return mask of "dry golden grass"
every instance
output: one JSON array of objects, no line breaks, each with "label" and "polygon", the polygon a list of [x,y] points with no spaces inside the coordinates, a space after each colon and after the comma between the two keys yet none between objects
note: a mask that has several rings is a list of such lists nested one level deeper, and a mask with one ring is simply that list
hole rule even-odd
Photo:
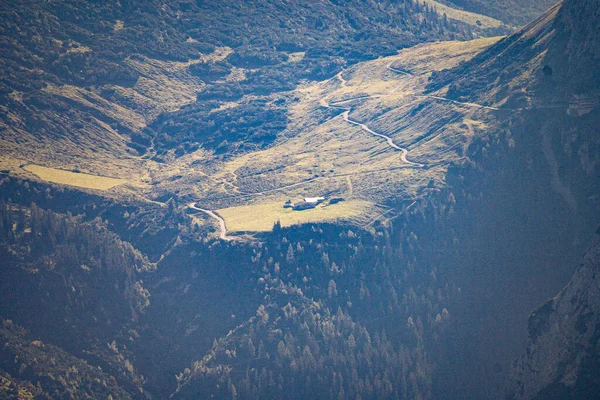
[{"label": "dry golden grass", "polygon": [[288,62],[292,63],[296,63],[302,61],[302,60],[305,56],[305,52],[294,52],[288,54],[289,57]]},{"label": "dry golden grass", "polygon": [[125,184],[127,181],[123,179],[112,178],[81,173],[76,173],[53,168],[49,168],[33,164],[29,164],[23,168],[36,175],[43,180],[55,183],[73,186],[88,189],[103,190],[107,190],[119,185]]},{"label": "dry golden grass", "polygon": [[400,51],[397,56],[389,57],[390,60],[394,60],[394,67],[411,71],[416,74],[424,74],[433,71],[438,71],[452,68],[461,62],[467,61],[475,56],[483,50],[499,41],[503,37],[492,37],[490,38],[481,38],[466,42],[460,41],[449,41],[418,45],[414,47]]},{"label": "dry golden grass", "polygon": [[[187,67],[194,63],[220,61],[232,51],[228,48],[217,48],[214,52],[184,63],[164,61],[141,57],[126,60],[143,75],[133,87],[105,86],[101,89],[94,87],[83,88],[70,85],[48,85],[41,90],[50,95],[69,99],[95,111],[91,118],[81,119],[76,129],[70,129],[67,135],[55,135],[49,144],[40,134],[23,130],[24,122],[18,113],[9,113],[5,121],[0,121],[0,128],[3,132],[0,138],[0,164],[6,166],[1,168],[17,175],[31,175],[18,166],[29,163],[68,170],[84,164],[87,174],[120,177],[126,177],[130,186],[150,191],[155,175],[158,181],[180,174],[180,169],[190,170],[189,165],[158,164],[147,156],[141,157],[127,145],[130,138],[112,124],[106,123],[107,119],[114,120],[135,133],[145,129],[146,123],[162,112],[171,111],[196,100],[196,95],[205,85],[189,74]],[[48,119],[51,123],[72,127],[74,122],[68,113],[58,113],[50,110],[40,114],[40,118]],[[81,177],[74,180],[64,176],[58,180],[53,180],[51,174],[48,180],[82,187],[105,188],[105,184],[89,186],[86,182],[79,184]],[[104,98],[99,91],[107,89],[114,90],[112,99]],[[17,102],[22,102],[23,94],[15,91],[9,95]],[[199,157],[206,158],[203,153],[199,152]],[[49,175],[41,172],[45,180]],[[18,145],[27,141],[27,146]],[[198,158],[187,158],[192,162]]]},{"label": "dry golden grass", "polygon": [[79,46],[71,48],[67,50],[66,54],[75,53],[85,53],[93,51],[90,48],[86,46],[80,45]]},{"label": "dry golden grass", "polygon": [[[273,144],[260,150],[237,154],[233,152],[223,159],[216,158],[210,151],[200,149],[182,157],[165,156],[167,162],[159,163],[131,152],[127,147],[127,137],[100,120],[83,121],[78,143],[62,139],[49,147],[31,134],[18,131],[19,121],[12,121],[4,130],[12,135],[0,138],[0,166],[12,174],[28,174],[18,165],[31,162],[25,169],[47,181],[89,189],[106,190],[127,182],[127,186],[105,193],[119,197],[128,190],[151,198],[168,193],[198,201],[207,209],[216,210],[225,220],[229,231],[269,231],[278,219],[284,226],[302,223],[343,220],[362,226],[385,215],[384,205],[417,198],[423,187],[443,180],[448,165],[461,157],[473,136],[484,130],[489,121],[486,110],[426,98],[425,88],[432,71],[449,68],[474,56],[499,38],[487,38],[466,42],[449,42],[426,44],[403,50],[397,55],[361,63],[344,70],[340,77],[321,82],[306,82],[292,93],[273,95],[295,99],[289,109],[289,125]],[[125,101],[109,103],[94,89],[89,91],[70,86],[47,86],[46,92],[77,101],[117,120],[134,131],[140,131],[157,113],[176,109],[192,101],[204,85],[189,74],[186,68],[192,63],[218,60],[227,56],[232,49],[220,48],[211,55],[184,63],[135,58],[127,62],[144,76],[133,88],[114,87],[115,97]],[[352,109],[350,117],[393,139],[396,144],[409,150],[408,160],[428,166],[420,168],[402,161],[401,154],[381,138],[345,121],[340,110],[328,110],[322,105],[352,99],[342,104]],[[347,201],[337,205],[302,211],[282,208],[284,200],[318,195],[329,197],[344,197]],[[71,169],[85,164],[86,175],[48,167]],[[242,79],[245,71],[237,68],[226,80]],[[30,145],[25,149],[13,145],[24,137]],[[393,72],[390,67],[412,72],[414,76]],[[224,103],[220,110],[236,107],[237,103]],[[91,174],[127,177],[126,181]],[[301,53],[292,53],[290,63],[300,59]],[[456,121],[438,127],[440,120]],[[22,94],[14,93],[13,98],[18,101]]]},{"label": "dry golden grass", "polygon": [[121,106],[105,99],[97,93],[86,90],[83,88],[71,85],[67,85],[57,86],[49,83],[42,91],[72,100],[86,107],[97,110],[103,114],[121,122],[130,129],[136,131],[143,129],[146,125],[144,117],[126,107]]},{"label": "dry golden grass", "polygon": [[285,227],[297,224],[332,221],[339,220],[350,220],[361,217],[368,212],[373,205],[371,202],[359,200],[353,200],[331,205],[320,205],[313,209],[301,211],[296,211],[287,208],[283,208],[283,202],[278,202],[225,208],[216,211],[225,221],[228,231],[235,232],[262,232],[272,230],[274,224],[278,221]]},{"label": "dry golden grass", "polygon": [[[448,42],[423,45],[404,50],[397,55],[359,64],[344,71],[342,75],[323,82],[308,82],[293,93],[298,99],[290,109],[290,124],[274,144],[268,148],[235,156],[204,171],[204,176],[200,176],[205,155],[196,158],[199,164],[186,167],[187,158],[182,160],[178,173],[186,177],[170,183],[179,190],[185,187],[185,181],[196,182],[192,197],[205,201],[206,207],[214,209],[237,210],[236,217],[252,219],[250,225],[239,229],[257,230],[251,226],[262,223],[263,229],[270,229],[277,218],[288,224],[306,221],[290,211],[280,216],[283,200],[309,195],[341,196],[349,201],[357,199],[367,200],[375,204],[386,204],[392,198],[415,198],[423,186],[443,179],[447,164],[458,159],[475,131],[481,130],[478,121],[485,126],[482,110],[440,101],[433,101],[423,96],[428,77],[433,70],[451,67],[477,54],[499,38],[487,38],[467,42]],[[397,144],[409,149],[408,159],[428,166],[420,169],[403,162],[398,151],[390,147],[386,141],[344,121],[340,111],[334,111],[324,118],[325,104],[366,95],[374,96],[368,99],[349,101],[342,104],[352,108],[350,118],[364,123],[374,130],[392,137]],[[264,204],[279,203],[268,211],[268,217],[250,215],[255,201]],[[474,122],[469,124],[455,123],[439,128],[437,121],[455,118],[457,112]],[[418,77],[399,74],[388,69],[390,64],[397,68],[414,72]],[[236,231],[238,222],[229,228]]]},{"label": "dry golden grass", "polygon": [[423,0],[423,1],[436,9],[439,14],[446,14],[448,18],[483,28],[493,28],[501,26],[502,22],[496,19],[476,13],[460,10],[444,5],[434,0]]}]

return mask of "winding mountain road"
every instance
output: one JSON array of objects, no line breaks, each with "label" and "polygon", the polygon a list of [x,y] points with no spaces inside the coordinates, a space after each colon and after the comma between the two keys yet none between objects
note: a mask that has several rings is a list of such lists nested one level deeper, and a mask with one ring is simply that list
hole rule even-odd
[{"label": "winding mountain road", "polygon": [[335,104],[339,103],[321,103],[327,108],[343,110],[342,116],[345,121],[353,125],[358,126],[365,131],[375,136],[385,139],[388,145],[393,148],[400,151],[401,153],[400,157],[403,162],[407,164],[419,167],[423,167],[423,164],[417,163],[407,160],[408,150],[399,146],[394,142],[392,138],[386,135],[376,132],[371,129],[366,125],[357,121],[350,119],[349,114],[352,108],[348,107],[342,107]]},{"label": "winding mountain road", "polygon": [[[351,107],[341,105],[354,101],[365,99],[373,99],[394,96],[399,87],[396,87],[386,94],[365,95],[330,103],[324,98],[320,99],[320,105],[325,108],[341,110],[344,121],[348,123],[359,127],[366,132],[374,136],[384,139],[389,147],[401,152],[400,157],[401,161],[410,166],[421,168],[426,166],[425,165],[408,160],[409,151],[395,143],[391,137],[373,130],[366,125],[350,118]],[[227,227],[224,219],[215,212],[197,207],[196,203],[189,203],[188,207],[201,212],[218,221],[220,229],[219,238],[223,240],[232,240],[227,234]],[[412,96],[418,98],[426,98],[448,102],[468,107],[472,107],[496,111],[500,110],[499,108],[472,103],[464,102],[453,100],[439,96],[429,95],[414,95],[410,94],[407,96]],[[253,196],[260,196],[272,192],[305,184],[320,179],[320,178],[314,178],[282,187],[255,193],[241,195]],[[395,73],[412,77],[417,77],[417,75],[392,67],[393,61],[385,67],[389,70]],[[347,88],[347,81],[342,77],[343,70],[335,76],[340,82],[342,87]],[[350,189],[352,186],[351,181],[349,181]],[[349,173],[342,176],[349,176]]]},{"label": "winding mountain road", "polygon": [[397,69],[393,67],[392,66],[394,62],[392,61],[387,65],[387,69],[391,71],[396,73],[405,75],[413,77],[416,76],[410,72],[402,70]]},{"label": "winding mountain road", "polygon": [[[401,160],[405,163],[417,167],[424,167],[423,164],[412,162],[407,159],[408,150],[397,145],[392,138],[384,134],[374,131],[364,124],[350,118],[351,107],[344,107],[340,105],[346,103],[353,101],[365,99],[373,99],[394,96],[398,86],[386,94],[369,95],[365,95],[330,103],[328,103],[323,97],[320,101],[321,106],[332,109],[337,109],[343,111],[342,115],[345,121],[353,125],[358,126],[365,131],[372,135],[385,139],[389,146],[397,150],[401,151]],[[447,102],[464,106],[478,108],[495,111],[501,110],[496,107],[488,106],[467,102],[462,102],[435,95],[409,95],[418,98],[424,98]],[[418,76],[409,72],[392,67],[393,61],[385,67],[389,70],[395,73],[412,77]],[[340,80],[342,87],[347,87],[347,82],[343,77],[341,72],[336,75],[336,78]]]},{"label": "winding mountain road", "polygon": [[230,240],[232,239],[227,236],[227,229],[226,224],[224,219],[216,213],[210,210],[208,210],[197,207],[195,202],[189,204],[188,207],[195,210],[200,211],[217,220],[219,224],[220,228],[220,233],[219,235],[220,239],[225,240]]},{"label": "winding mountain road", "polygon": [[342,88],[343,87],[347,87],[347,81],[343,78],[342,73],[343,75],[343,71],[340,71],[336,76],[336,78],[340,80]]},{"label": "winding mountain road", "polygon": [[[326,108],[342,110],[342,114],[344,121],[359,127],[363,130],[372,135],[385,139],[389,146],[401,152],[400,157],[403,163],[418,167],[423,167],[424,165],[407,160],[408,150],[397,145],[392,138],[384,134],[374,131],[364,124],[360,122],[351,119],[349,115],[351,111],[351,107],[342,107],[340,104],[362,99],[373,98],[381,98],[389,95],[368,95],[366,96],[361,96],[354,98],[331,103],[328,103],[323,97],[320,101],[321,106]],[[343,79],[342,75],[340,72],[336,77],[341,81],[343,86],[345,86],[347,81]],[[392,69],[390,63],[387,68],[399,73],[404,73],[412,76],[411,74]]]}]

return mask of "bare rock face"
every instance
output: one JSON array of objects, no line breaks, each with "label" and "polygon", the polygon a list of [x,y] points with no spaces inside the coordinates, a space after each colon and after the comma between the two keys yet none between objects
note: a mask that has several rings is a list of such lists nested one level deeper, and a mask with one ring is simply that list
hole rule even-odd
[{"label": "bare rock face", "polygon": [[555,74],[554,85],[559,86],[569,95],[595,92],[600,89],[600,0],[565,0],[554,22],[555,34],[551,44],[545,61],[549,67],[553,69]]},{"label": "bare rock face", "polygon": [[586,253],[580,266],[575,273],[570,283],[556,296],[531,314],[529,325],[530,340],[525,354],[513,364],[508,398],[521,399],[600,399],[600,227],[592,245]]},{"label": "bare rock face", "polygon": [[598,45],[600,42],[600,0],[565,0],[561,11],[558,17],[558,22],[563,24],[564,30],[570,33],[568,40],[568,47],[565,49],[575,61],[579,57],[588,56],[596,60],[600,59],[600,48]]}]

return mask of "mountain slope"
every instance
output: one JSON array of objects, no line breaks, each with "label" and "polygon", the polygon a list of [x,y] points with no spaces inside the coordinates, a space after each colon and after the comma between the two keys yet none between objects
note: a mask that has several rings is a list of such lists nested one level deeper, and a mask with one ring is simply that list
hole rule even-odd
[{"label": "mountain slope", "polygon": [[491,16],[499,19],[508,24],[516,26],[523,25],[536,18],[553,5],[558,2],[554,0],[542,0],[523,2],[516,0],[496,0],[492,1],[486,0],[446,0],[442,3],[449,3],[469,11]]},{"label": "mountain slope", "polygon": [[2,320],[0,324],[0,338],[3,344],[0,354],[1,371],[0,376],[0,396],[4,399],[16,399],[31,398],[40,399],[73,398],[108,398],[131,399],[131,395],[116,383],[115,378],[104,372],[99,368],[73,356],[58,347],[44,343],[39,340],[32,340],[27,331],[10,321]]},{"label": "mountain slope", "polygon": [[430,90],[436,90],[449,85],[447,95],[454,100],[476,101],[513,110],[528,108],[535,108],[539,109],[557,107],[562,108],[570,107],[569,113],[579,113],[578,109],[592,109],[598,102],[600,88],[597,45],[600,41],[598,37],[598,2],[594,0],[560,2],[550,9],[545,14],[516,33],[507,37],[458,68],[442,72],[431,81]]},{"label": "mountain slope", "polygon": [[[595,45],[579,41],[596,35],[574,19],[582,11],[591,18],[596,3],[574,0],[556,8],[510,37],[421,44],[390,56],[354,64],[341,71],[329,55],[339,43],[341,53],[357,39],[332,43],[311,28],[306,41],[322,37],[324,55],[289,47],[255,53],[263,45],[229,44],[204,52],[198,64],[176,54],[160,60],[153,46],[125,60],[140,76],[129,92],[125,84],[84,85],[60,82],[50,88],[53,95],[79,102],[132,123],[139,120],[126,110],[144,110],[143,124],[121,138],[123,159],[110,155],[95,160],[50,146],[68,169],[77,159],[102,171],[119,161],[123,173],[145,175],[147,200],[121,194],[112,201],[54,184],[0,175],[2,254],[8,265],[3,269],[1,315],[27,328],[51,350],[76,364],[82,360],[107,372],[101,377],[132,397],[179,398],[423,398],[474,399],[501,398],[510,362],[524,350],[528,312],[563,287],[595,228],[589,223],[600,219],[599,107],[580,82],[593,82],[597,70],[588,62]],[[282,208],[287,200],[323,195],[330,198],[310,213]],[[0,376],[11,389],[21,381],[32,393],[35,379],[12,364]],[[574,77],[558,64],[571,57],[570,62],[589,63]],[[307,64],[317,66],[307,74],[311,81],[288,85],[287,76],[305,76]],[[239,14],[211,15],[233,21],[253,16],[244,8]],[[156,87],[169,88],[165,101],[153,96]],[[175,7],[192,8],[222,3],[178,3]],[[264,17],[265,31],[284,29]],[[26,351],[38,348],[27,339],[18,339]],[[127,30],[128,21],[123,19],[110,32]],[[298,14],[308,19],[314,9],[308,4]],[[165,46],[176,46],[179,30],[171,44],[165,27]],[[140,24],[161,23],[150,17],[138,19]],[[152,269],[134,245],[155,262]],[[352,9],[348,10],[358,25],[361,12]],[[568,54],[560,43],[573,43]],[[45,360],[40,371],[53,371]],[[268,79],[283,71],[274,85]],[[247,88],[265,90],[248,95]],[[109,144],[114,138],[97,134]],[[100,193],[110,196],[123,188]],[[80,149],[94,148],[93,140]]]},{"label": "mountain slope", "polygon": [[[262,95],[293,89],[302,79],[320,79],[331,76],[348,64],[385,54],[392,54],[398,49],[426,41],[472,37],[472,31],[482,34],[483,30],[466,24],[444,21],[438,13],[411,1],[362,2],[308,1],[291,3],[278,0],[254,0],[250,2],[180,2],[127,0],[105,2],[100,6],[90,1],[41,2],[29,1],[0,5],[1,68],[0,85],[0,145],[4,169],[27,174],[17,167],[28,161],[49,166],[129,177],[134,183],[148,182],[148,171],[157,166],[150,161],[138,159],[140,154],[154,155],[152,132],[142,132],[159,114],[174,111],[187,104],[194,103],[198,94],[211,101],[208,109],[219,109],[224,103],[238,100],[246,94]],[[201,137],[189,143],[157,142],[162,153],[181,155],[204,145],[211,150],[229,137],[225,135],[215,145]]]},{"label": "mountain slope", "polygon": [[[149,305],[149,294],[138,275],[149,268],[147,260],[128,243],[122,241],[97,219],[92,223],[84,223],[80,219],[41,209],[34,205],[26,208],[0,202],[2,217],[0,224],[0,254],[4,263],[0,272],[2,296],[0,312],[3,318],[15,322],[4,327],[2,334],[10,344],[2,355],[4,360],[22,359],[26,367],[20,368],[8,362],[2,362],[2,371],[16,378],[34,383],[47,380],[42,377],[48,373],[53,381],[54,369],[69,376],[69,368],[84,363],[85,370],[80,367],[81,377],[73,376],[73,384],[83,382],[95,386],[94,377],[105,373],[93,373],[100,366],[106,371],[114,385],[125,387],[119,397],[128,392],[135,397],[139,392],[144,379],[137,375],[127,357],[131,356],[124,347],[119,348],[116,343],[135,334],[132,328]],[[32,336],[54,346],[30,346],[25,334],[15,325],[26,326]],[[56,356],[61,360],[57,365],[51,361]],[[79,393],[76,386],[64,388]],[[57,377],[57,381],[64,383],[64,378]],[[78,398],[84,394],[73,394]],[[25,369],[29,365],[33,370]]]},{"label": "mountain slope", "polygon": [[[384,133],[408,150],[408,159],[427,165],[427,169],[408,170],[390,189],[415,187],[414,203],[382,235],[389,244],[384,253],[393,254],[391,258],[372,262],[387,278],[366,279],[351,266],[332,278],[335,286],[304,272],[303,266],[315,263],[300,261],[295,249],[309,247],[290,239],[296,229],[291,227],[272,271],[266,262],[263,279],[276,278],[272,284],[291,282],[305,293],[316,289],[292,271],[321,282],[323,302],[335,305],[373,333],[384,328],[393,348],[405,346],[398,360],[414,378],[422,392],[399,391],[413,386],[400,375],[391,382],[390,391],[381,393],[382,397],[425,395],[442,398],[501,398],[511,362],[525,347],[528,311],[563,286],[573,271],[564,267],[576,261],[594,228],[588,221],[598,219],[599,166],[598,107],[593,101],[586,111],[573,105],[580,93],[573,88],[577,79],[595,79],[593,67],[578,76],[560,75],[555,85],[561,90],[549,90],[544,60],[561,61],[559,40],[577,35],[582,26],[562,27],[568,12],[559,5],[521,31],[496,43],[443,44],[413,48],[391,58],[361,64],[316,87],[307,87],[302,93],[309,105],[321,99],[323,105],[338,106],[338,120],[321,122],[324,132],[304,122],[311,140],[329,140],[337,134],[349,134],[348,120],[363,121],[372,131]],[[279,391],[278,384],[307,364],[310,357],[286,349],[297,341],[297,329],[279,322],[289,317],[283,309],[306,309],[294,301],[267,303],[276,316],[270,333],[281,340],[281,349],[270,341],[263,356],[250,357],[248,339],[256,340],[253,327],[261,313],[220,342],[180,375],[179,394],[202,393],[242,393],[251,398]],[[346,373],[327,395],[360,391],[347,384]],[[438,167],[445,169],[440,181],[433,179],[431,186],[417,180]],[[276,167],[261,173],[261,182],[283,176]],[[320,162],[327,161],[326,153],[337,148],[321,145]],[[381,196],[389,187],[379,183],[369,188]],[[310,142],[301,135],[297,138],[305,155]],[[288,241],[294,257],[283,259]],[[346,292],[345,306],[333,295]],[[361,281],[361,288],[352,293],[352,281]],[[253,161],[259,163],[270,152],[264,151]],[[387,288],[377,287],[377,282],[395,282]],[[316,330],[312,330],[305,343],[313,343]],[[312,191],[318,191],[319,183],[307,182]],[[308,115],[304,103],[300,101],[298,111]],[[276,144],[286,149],[287,137]],[[351,368],[343,367],[348,375],[356,376]],[[389,67],[399,75],[392,81]],[[586,63],[585,53],[575,60]],[[348,360],[357,356],[347,350]],[[386,294],[369,298],[367,293]],[[429,90],[422,91],[429,77]],[[439,146],[436,151],[428,151],[429,146]],[[421,360],[409,368],[410,360]],[[384,153],[373,154],[374,161]],[[397,198],[407,199],[404,191]],[[391,173],[383,181],[392,181]]]},{"label": "mountain slope", "polygon": [[600,382],[598,373],[600,369],[599,347],[600,343],[600,259],[600,236],[596,236],[569,284],[555,297],[532,313],[529,323],[529,331],[530,339],[527,350],[513,366],[511,384],[509,389],[510,397],[517,399],[596,399],[600,394]]}]

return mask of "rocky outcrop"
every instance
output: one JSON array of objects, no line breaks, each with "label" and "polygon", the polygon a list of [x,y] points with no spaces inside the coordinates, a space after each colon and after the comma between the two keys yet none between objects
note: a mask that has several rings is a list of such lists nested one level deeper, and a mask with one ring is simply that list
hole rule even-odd
[{"label": "rocky outcrop", "polygon": [[507,397],[515,399],[600,399],[600,227],[592,245],[586,253],[580,266],[575,273],[570,283],[555,297],[540,307],[531,314],[529,322],[530,340],[525,353],[513,365]]}]

